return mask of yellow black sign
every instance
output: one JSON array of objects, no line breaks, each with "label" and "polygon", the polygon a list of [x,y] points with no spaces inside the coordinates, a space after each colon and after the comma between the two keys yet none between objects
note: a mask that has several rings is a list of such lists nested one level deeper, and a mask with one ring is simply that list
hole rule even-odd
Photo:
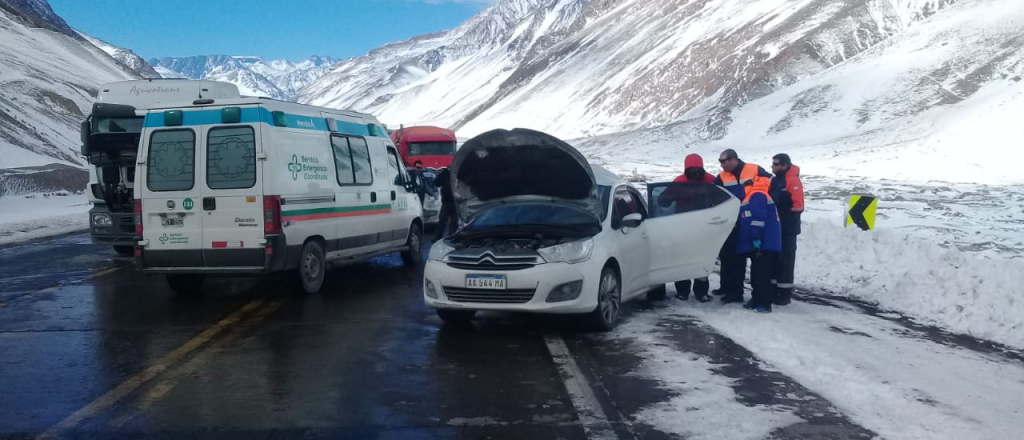
[{"label": "yellow black sign", "polygon": [[877,198],[869,195],[853,194],[849,197],[847,204],[846,226],[855,225],[866,231],[874,229],[875,225],[877,204]]}]

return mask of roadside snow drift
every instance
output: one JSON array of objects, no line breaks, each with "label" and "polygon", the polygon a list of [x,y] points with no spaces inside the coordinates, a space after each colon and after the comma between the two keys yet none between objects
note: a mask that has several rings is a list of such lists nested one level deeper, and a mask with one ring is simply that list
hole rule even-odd
[{"label": "roadside snow drift", "polygon": [[958,250],[944,248],[928,241],[895,231],[883,230],[864,232],[854,228],[843,228],[825,219],[804,225],[798,244],[796,282],[798,286],[876,302],[884,307],[902,312],[922,322],[939,326],[960,333],[1024,349],[1024,259],[988,260]]}]

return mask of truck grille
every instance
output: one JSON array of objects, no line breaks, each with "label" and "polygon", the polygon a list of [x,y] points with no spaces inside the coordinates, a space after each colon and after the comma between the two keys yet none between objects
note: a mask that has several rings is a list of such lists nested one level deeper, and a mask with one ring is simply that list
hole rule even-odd
[{"label": "truck grille", "polygon": [[446,297],[453,302],[466,303],[505,304],[522,304],[531,301],[537,289],[486,290],[449,287],[443,287],[443,291]]}]

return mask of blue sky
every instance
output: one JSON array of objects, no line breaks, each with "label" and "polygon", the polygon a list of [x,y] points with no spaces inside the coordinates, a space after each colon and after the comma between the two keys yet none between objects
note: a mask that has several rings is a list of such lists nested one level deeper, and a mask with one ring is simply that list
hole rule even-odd
[{"label": "blue sky", "polygon": [[217,54],[256,56],[272,59],[300,60],[314,54],[344,58],[361,55],[385,43],[439,30],[453,28],[496,0],[86,0],[49,0],[52,8],[74,28],[115,45],[132,49],[145,58]]}]

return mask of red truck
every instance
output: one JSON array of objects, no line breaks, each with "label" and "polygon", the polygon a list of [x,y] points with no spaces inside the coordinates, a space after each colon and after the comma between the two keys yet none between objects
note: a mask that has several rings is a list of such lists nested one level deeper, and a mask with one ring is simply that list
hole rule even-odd
[{"label": "red truck", "polygon": [[440,127],[430,126],[403,127],[391,132],[391,139],[398,148],[401,156],[406,167],[412,168],[417,161],[423,162],[424,167],[438,169],[450,166],[456,150],[457,139],[454,131]]}]

